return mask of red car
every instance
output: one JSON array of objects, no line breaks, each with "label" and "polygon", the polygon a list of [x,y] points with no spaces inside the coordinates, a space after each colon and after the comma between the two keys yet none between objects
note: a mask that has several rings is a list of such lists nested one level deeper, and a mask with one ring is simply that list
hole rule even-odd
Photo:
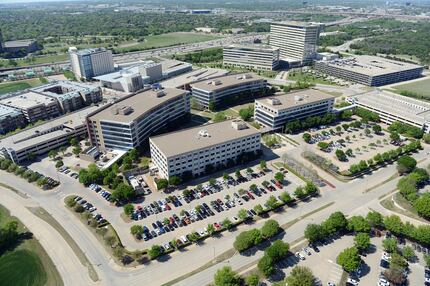
[{"label": "red car", "polygon": [[282,185],[278,182],[275,183],[276,187],[279,187],[277,188],[282,189]]},{"label": "red car", "polygon": [[221,228],[220,224],[216,223],[213,224],[216,229],[216,230],[220,230]]},{"label": "red car", "polygon": [[165,205],[167,210],[171,210],[171,206],[170,208],[169,204],[167,204]]},{"label": "red car", "polygon": [[251,199],[255,199],[251,192],[248,191],[247,194]]}]

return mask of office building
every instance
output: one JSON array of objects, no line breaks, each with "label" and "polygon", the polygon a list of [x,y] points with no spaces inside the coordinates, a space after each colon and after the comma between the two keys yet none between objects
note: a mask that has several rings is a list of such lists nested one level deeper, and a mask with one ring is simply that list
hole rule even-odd
[{"label": "office building", "polygon": [[61,146],[69,144],[70,139],[74,137],[85,137],[87,134],[87,130],[85,122],[85,118],[90,112],[95,111],[97,107],[93,106],[50,121],[44,124],[25,130],[13,135],[0,139],[0,157],[9,159],[18,164],[28,160],[28,157],[32,155],[40,155],[48,153],[51,150],[57,149]]},{"label": "office building", "polygon": [[426,133],[430,133],[430,104],[426,102],[403,96],[386,91],[373,91],[360,95],[351,97],[346,100],[358,106],[378,114],[382,122],[389,124],[398,121],[420,128]]},{"label": "office building", "polygon": [[322,73],[344,79],[353,82],[369,86],[380,86],[413,79],[420,77],[423,71],[423,67],[419,65],[373,56],[364,55],[362,56],[356,56],[340,59],[325,61],[319,61],[315,62],[314,69]]},{"label": "office building", "polygon": [[165,80],[159,83],[165,88],[179,88],[189,90],[190,88],[190,84],[200,81],[227,75],[229,71],[223,69],[209,68],[200,68],[169,79]]},{"label": "office building", "polygon": [[149,84],[157,81],[162,78],[162,67],[161,63],[156,63],[152,61],[146,61],[148,62],[137,63],[133,65],[122,67],[119,71],[96,77],[93,79],[100,81],[100,86],[111,89],[128,93],[136,92],[143,89],[145,84]]},{"label": "office building", "polygon": [[332,109],[334,102],[334,97],[328,94],[312,89],[299,91],[271,97],[272,98],[259,99],[255,101],[255,112],[254,119],[260,124],[272,130],[282,129],[286,123],[297,119],[299,120],[307,117],[323,115],[332,111]]},{"label": "office building", "polygon": [[114,72],[114,64],[112,55],[111,51],[104,48],[87,49],[83,50],[78,50],[74,47],[69,48],[69,53],[71,64],[72,69],[77,79],[83,79],[87,80],[92,78],[98,76]]},{"label": "office building", "polygon": [[259,70],[267,70],[271,71],[277,68],[279,64],[279,48],[273,48],[269,46],[259,45],[251,45],[247,46],[241,45],[231,45],[223,48],[223,64],[229,66],[238,67],[242,67],[250,69]]},{"label": "office building", "polygon": [[0,104],[3,105],[13,107],[19,109],[24,115],[28,123],[33,123],[39,120],[45,120],[57,117],[62,113],[59,106],[58,101],[54,98],[31,91],[26,92],[12,97],[10,97],[0,100]]},{"label": "office building", "polygon": [[93,146],[96,146],[103,151],[110,149],[127,150],[137,147],[147,140],[149,136],[171,122],[185,115],[190,112],[190,96],[187,91],[176,89],[165,89],[161,90],[149,90],[126,96],[116,102],[107,105],[88,116],[87,120],[89,136]]},{"label": "office building", "polygon": [[192,64],[176,60],[165,60],[161,62],[163,74],[163,79],[166,79],[180,75],[184,73],[189,72],[193,70]]},{"label": "office building", "polygon": [[37,51],[42,49],[41,48],[39,44],[38,44],[36,40],[30,39],[24,39],[26,40],[21,40],[7,41],[3,43],[3,52],[6,53],[15,54],[24,53],[21,55],[23,55]]},{"label": "office building", "polygon": [[0,134],[5,134],[18,128],[22,128],[26,125],[26,121],[25,117],[21,111],[19,109],[7,106],[1,105],[0,106]]},{"label": "office building", "polygon": [[277,22],[271,24],[270,33],[270,45],[273,47],[279,48],[281,60],[289,62],[292,65],[299,64],[299,65],[308,63],[314,59],[317,49],[321,27],[321,24],[311,23],[305,23],[290,21],[292,22]]},{"label": "office building", "polygon": [[151,158],[154,164],[158,169],[160,177],[169,178],[172,176],[181,176],[186,172],[191,172],[193,176],[199,176],[205,174],[208,170],[227,166],[235,163],[238,157],[244,153],[257,152],[261,147],[260,141],[261,135],[257,129],[240,120],[229,120],[218,123],[215,123],[161,135],[150,138],[150,146]]},{"label": "office building", "polygon": [[34,88],[29,89],[31,92],[36,93],[50,97],[56,99],[61,108],[61,112],[64,113],[72,112],[79,109],[83,108],[84,106],[88,105],[102,101],[102,93],[101,88],[74,82],[64,81],[54,81],[54,82]]},{"label": "office building", "polygon": [[198,82],[191,84],[192,97],[195,99],[198,104],[205,108],[209,108],[209,103],[214,103],[215,107],[225,105],[236,97],[246,97],[253,98],[256,93],[261,93],[266,87],[267,83],[265,79],[257,75],[249,73],[250,74],[245,73],[241,74],[228,75]]}]

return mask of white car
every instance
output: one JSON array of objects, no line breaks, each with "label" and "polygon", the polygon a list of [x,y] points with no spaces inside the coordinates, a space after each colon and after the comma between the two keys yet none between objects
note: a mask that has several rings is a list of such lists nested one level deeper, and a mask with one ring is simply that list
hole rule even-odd
[{"label": "white car", "polygon": [[180,239],[183,243],[187,243],[188,241],[189,240],[185,237],[187,236],[181,236]]},{"label": "white car", "polygon": [[303,255],[299,252],[297,252],[296,255],[300,260],[305,260],[305,256]]},{"label": "white car", "polygon": [[378,285],[381,286],[388,286],[391,284],[384,278],[379,278]]},{"label": "white car", "polygon": [[391,255],[389,253],[383,252],[382,257],[381,255],[381,259],[388,261],[391,259]]},{"label": "white car", "polygon": [[352,278],[348,278],[347,281],[349,283],[353,285],[358,285],[358,281]]}]

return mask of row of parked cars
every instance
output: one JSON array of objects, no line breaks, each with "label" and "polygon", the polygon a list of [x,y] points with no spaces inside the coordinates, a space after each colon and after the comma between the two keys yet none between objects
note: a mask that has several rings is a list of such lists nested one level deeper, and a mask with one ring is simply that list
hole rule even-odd
[{"label": "row of parked cars", "polygon": [[75,172],[74,172],[66,166],[62,166],[57,170],[60,172],[70,176],[71,177],[75,179],[78,179],[79,178],[79,174]]},{"label": "row of parked cars", "polygon": [[24,167],[20,167],[25,170],[29,170],[37,174],[39,178],[42,177],[46,178],[47,180],[47,184],[45,186],[46,188],[51,189],[56,187],[61,184],[60,183],[60,182],[48,176],[45,176],[45,175],[38,172],[30,169],[30,168],[23,166]]},{"label": "row of parked cars", "polygon": [[91,184],[89,187],[89,189],[94,191],[100,195],[105,199],[108,201],[110,200],[111,193],[103,188],[96,184]]},{"label": "row of parked cars", "polygon": [[164,212],[164,211],[168,211],[172,209],[171,205],[175,206],[176,207],[182,206],[181,198],[183,197],[174,195],[161,200],[154,200],[153,202],[149,203],[146,205],[141,205],[137,206],[137,209],[131,214],[131,218],[134,220],[140,220],[149,216]]},{"label": "row of parked cars", "polygon": [[94,206],[89,202],[83,198],[79,196],[77,196],[74,200],[79,204],[83,206],[85,210],[86,210],[91,213],[92,213],[92,217],[96,220],[98,224],[102,224],[106,222],[102,215],[96,212],[97,208]]}]

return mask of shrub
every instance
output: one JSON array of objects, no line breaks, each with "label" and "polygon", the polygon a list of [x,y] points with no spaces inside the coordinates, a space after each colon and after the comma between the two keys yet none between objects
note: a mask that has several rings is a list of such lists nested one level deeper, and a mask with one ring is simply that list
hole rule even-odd
[{"label": "shrub", "polygon": [[268,222],[267,220],[261,229],[261,234],[263,237],[264,238],[268,238],[272,237],[278,233],[281,230],[279,225],[278,222],[272,219],[268,220]]}]

